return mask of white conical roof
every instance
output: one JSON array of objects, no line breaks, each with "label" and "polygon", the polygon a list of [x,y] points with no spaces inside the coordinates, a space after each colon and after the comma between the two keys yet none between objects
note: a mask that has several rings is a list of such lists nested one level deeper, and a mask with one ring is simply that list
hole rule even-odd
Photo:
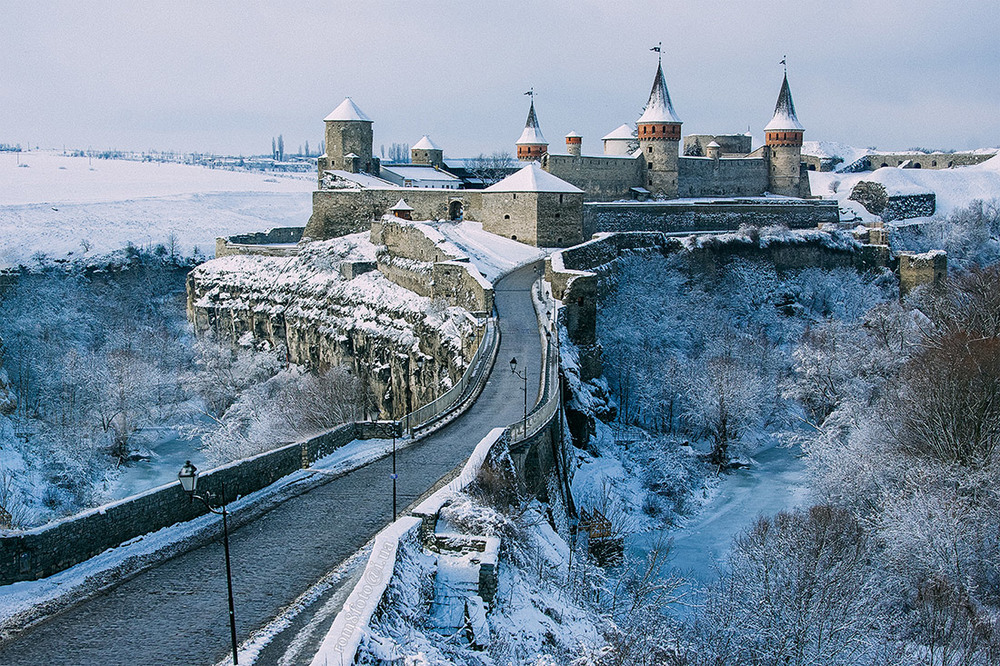
[{"label": "white conical roof", "polygon": [[388,210],[393,211],[413,211],[414,209],[406,203],[402,197],[393,207]]},{"label": "white conical roof", "polygon": [[788,82],[786,73],[781,87],[773,116],[771,120],[765,127],[765,131],[779,131],[783,130],[804,131],[803,127],[798,120],[796,114]]},{"label": "white conical roof", "polygon": [[411,149],[434,150],[441,150],[441,148],[434,143],[429,137],[428,135],[424,135],[416,144],[411,147]]},{"label": "white conical roof", "polygon": [[535,145],[540,144],[547,145],[547,142],[541,132],[537,119],[532,100],[530,107],[525,127],[520,137],[515,143],[515,145]]},{"label": "white conical roof", "polygon": [[543,170],[538,162],[533,161],[515,173],[484,190],[484,192],[543,192],[566,193],[582,193],[581,189]]},{"label": "white conical roof", "polygon": [[358,121],[373,122],[353,101],[350,97],[346,97],[341,104],[324,119],[324,121]]},{"label": "white conical roof", "polygon": [[565,135],[565,138],[582,138],[582,135],[575,131],[572,131]]},{"label": "white conical roof", "polygon": [[713,140],[713,141],[708,144],[707,147],[712,148],[721,148],[721,145],[717,142]]},{"label": "white conical roof", "polygon": [[623,124],[603,137],[602,140],[625,139],[631,139],[635,138],[633,135],[633,128],[628,124]]},{"label": "white conical roof", "polygon": [[682,123],[673,108],[663,74],[661,62],[657,70],[649,98],[642,116],[638,119],[637,123]]}]

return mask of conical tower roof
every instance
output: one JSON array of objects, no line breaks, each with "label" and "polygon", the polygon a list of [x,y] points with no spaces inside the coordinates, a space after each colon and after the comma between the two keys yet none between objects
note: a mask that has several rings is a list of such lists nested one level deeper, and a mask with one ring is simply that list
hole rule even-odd
[{"label": "conical tower roof", "polygon": [[658,66],[649,98],[642,116],[638,119],[637,123],[681,123],[672,106],[662,69],[661,61]]},{"label": "conical tower roof", "polygon": [[344,101],[325,118],[324,121],[356,121],[373,122],[353,101],[350,97],[346,97]]},{"label": "conical tower roof", "polygon": [[515,143],[515,145],[535,145],[540,144],[547,145],[547,142],[541,132],[537,119],[532,99],[525,127],[520,137]]},{"label": "conical tower roof", "polygon": [[797,118],[786,72],[784,77],[775,108],[774,114],[771,120],[765,127],[765,131],[779,131],[784,130],[801,131],[805,130]]},{"label": "conical tower roof", "polygon": [[417,143],[412,146],[412,149],[435,150],[441,150],[441,148],[437,145],[430,139],[428,135],[423,135],[421,139]]},{"label": "conical tower roof", "polygon": [[582,193],[581,189],[543,170],[537,161],[532,161],[518,171],[482,191],[490,193],[501,192],[536,192],[559,193]]}]

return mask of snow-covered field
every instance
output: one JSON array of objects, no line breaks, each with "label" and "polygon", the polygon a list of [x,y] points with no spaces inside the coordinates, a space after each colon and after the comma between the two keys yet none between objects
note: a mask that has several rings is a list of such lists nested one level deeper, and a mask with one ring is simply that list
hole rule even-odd
[{"label": "snow-covered field", "polygon": [[909,194],[933,192],[936,196],[938,215],[946,216],[967,206],[975,200],[989,201],[1000,198],[1000,154],[978,165],[945,169],[903,169],[892,167],[884,167],[872,172],[849,173],[829,172],[809,172],[811,190],[814,195],[836,199],[845,205],[854,186],[861,181],[878,182],[885,186],[889,194]]},{"label": "snow-covered field", "polygon": [[56,257],[98,254],[118,249],[130,242],[138,246],[168,244],[172,233],[177,239],[177,251],[189,255],[196,245],[204,255],[213,256],[215,237],[285,226],[304,226],[311,212],[311,191],[316,187],[313,174],[272,174],[218,170],[180,164],[67,157],[53,150],[23,153],[0,153],[0,266],[26,263],[37,252]]}]

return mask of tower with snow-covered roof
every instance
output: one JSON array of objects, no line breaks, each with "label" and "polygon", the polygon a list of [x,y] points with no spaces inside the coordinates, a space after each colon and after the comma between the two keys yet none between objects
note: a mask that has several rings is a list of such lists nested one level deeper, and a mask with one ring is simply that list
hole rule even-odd
[{"label": "tower with snow-covered roof", "polygon": [[637,121],[638,131],[638,141],[646,166],[646,174],[644,186],[652,193],[670,198],[676,197],[678,192],[678,161],[682,122],[673,109],[662,68],[662,61],[659,61],[652,88],[644,112]]},{"label": "tower with snow-covered roof", "polygon": [[548,145],[539,127],[533,101],[533,94],[524,130],[516,142],[517,154],[518,159],[524,161],[540,160],[543,155],[547,153]]},{"label": "tower with snow-covered roof", "polygon": [[567,154],[577,157],[580,157],[582,152],[582,135],[574,131],[572,131],[565,136]]},{"label": "tower with snow-covered roof", "polygon": [[583,242],[583,190],[543,170],[538,162],[532,161],[515,173],[482,191],[482,222],[484,230],[524,243],[541,247],[566,247]]},{"label": "tower with snow-covered roof", "polygon": [[772,119],[765,127],[765,141],[768,160],[768,189],[772,193],[796,197],[803,196],[803,179],[805,183],[805,190],[808,190],[808,180],[802,178],[801,153],[804,129],[797,117],[786,73],[782,83]]},{"label": "tower with snow-covered roof", "polygon": [[411,147],[411,163],[421,165],[429,165],[439,169],[443,167],[443,150],[432,141],[428,135],[424,135],[418,142]]},{"label": "tower with snow-covered roof", "polygon": [[359,171],[377,175],[377,164],[373,159],[373,121],[355,103],[349,96],[324,119],[326,152],[318,159],[318,166],[320,181],[325,170],[341,170],[353,172]]}]

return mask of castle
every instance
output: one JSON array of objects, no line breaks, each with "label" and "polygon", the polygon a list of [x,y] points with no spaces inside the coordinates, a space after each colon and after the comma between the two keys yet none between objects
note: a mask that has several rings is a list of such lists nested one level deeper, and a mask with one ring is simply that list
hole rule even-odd
[{"label": "castle", "polygon": [[[515,144],[517,159],[527,164],[521,170],[488,187],[450,173],[442,149],[425,136],[412,149],[411,165],[383,165],[373,154],[373,121],[348,97],[325,120],[326,153],[318,161],[319,188],[313,195],[313,212],[303,237],[314,239],[328,238],[358,231],[402,199],[412,210],[413,219],[469,219],[482,222],[485,230],[533,245],[563,248],[586,240],[593,229],[584,223],[584,202],[664,201],[686,198],[760,197],[769,194],[796,198],[810,215],[815,203],[800,201],[810,196],[807,168],[801,154],[804,129],[797,118],[786,72],[770,122],[765,127],[765,145],[752,152],[749,134],[684,136],[684,151],[681,155],[682,122],[674,110],[664,76],[662,62],[658,62],[650,94],[634,131],[625,124],[603,137],[603,155],[582,155],[582,137],[574,131],[566,135],[566,153],[551,153],[540,127],[532,96],[525,127]],[[689,206],[682,213],[697,217],[699,213]],[[818,221],[830,221],[830,212],[824,210]],[[696,227],[713,228],[716,223],[695,223]],[[730,208],[745,205],[737,201],[727,201]]]}]

